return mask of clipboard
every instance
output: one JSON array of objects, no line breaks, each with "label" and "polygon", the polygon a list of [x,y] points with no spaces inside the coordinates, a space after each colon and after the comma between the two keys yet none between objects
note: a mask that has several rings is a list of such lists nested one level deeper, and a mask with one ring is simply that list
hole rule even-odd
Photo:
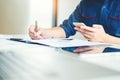
[{"label": "clipboard", "polygon": [[47,46],[51,47],[60,48],[73,47],[87,46],[112,46],[110,44],[102,43],[95,42],[91,42],[83,40],[77,39],[61,38],[47,39],[36,40],[32,40],[17,38],[9,38],[11,39],[7,39],[13,41],[22,42],[30,44],[34,44]]}]

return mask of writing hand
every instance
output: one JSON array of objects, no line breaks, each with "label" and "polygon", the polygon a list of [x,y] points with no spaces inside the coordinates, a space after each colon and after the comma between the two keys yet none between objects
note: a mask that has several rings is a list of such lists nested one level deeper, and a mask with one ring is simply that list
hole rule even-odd
[{"label": "writing hand", "polygon": [[36,40],[44,38],[43,37],[43,33],[42,35],[41,29],[38,29],[36,33],[36,26],[35,25],[31,25],[29,29],[29,36],[32,37],[30,38]]}]

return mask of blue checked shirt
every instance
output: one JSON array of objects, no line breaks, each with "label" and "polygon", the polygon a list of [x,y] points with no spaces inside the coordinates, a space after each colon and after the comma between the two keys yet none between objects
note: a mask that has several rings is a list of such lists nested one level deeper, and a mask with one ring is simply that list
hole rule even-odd
[{"label": "blue checked shirt", "polygon": [[98,24],[103,25],[105,32],[113,36],[120,37],[120,0],[82,0],[78,5],[74,11],[69,17],[68,19],[63,21],[63,23],[59,26],[63,28],[66,34],[66,37],[68,37],[75,34],[76,32],[76,30],[74,30],[75,25],[74,27],[73,22],[82,22],[86,24],[88,26],[92,26],[94,24]]}]

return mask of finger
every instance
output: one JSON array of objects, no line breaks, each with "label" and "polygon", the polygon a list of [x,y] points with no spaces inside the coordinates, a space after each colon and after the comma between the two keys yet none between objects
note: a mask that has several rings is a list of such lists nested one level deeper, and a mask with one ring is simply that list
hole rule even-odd
[{"label": "finger", "polygon": [[32,39],[36,39],[37,38],[33,35],[35,34],[29,33],[30,38]]},{"label": "finger", "polygon": [[99,25],[95,24],[91,27],[98,29],[100,29],[104,31],[104,29],[102,25]]},{"label": "finger", "polygon": [[30,37],[33,39],[42,39],[43,37],[43,36],[40,32],[39,34],[40,31],[36,33],[29,32]]},{"label": "finger", "polygon": [[96,30],[94,28],[87,26],[81,26],[81,29],[91,32],[94,32]]},{"label": "finger", "polygon": [[90,32],[85,30],[77,29],[77,28],[75,29],[79,32],[89,41],[91,40],[92,37],[93,39],[94,33],[95,32]]},{"label": "finger", "polygon": [[103,26],[102,25],[94,24],[92,27],[94,28],[103,29]]},{"label": "finger", "polygon": [[77,27],[83,26],[87,26],[83,23],[77,22],[74,22],[73,25]]},{"label": "finger", "polygon": [[84,34],[83,36],[89,41],[91,41],[92,37],[90,35]]},{"label": "finger", "polygon": [[40,36],[42,33],[43,32],[39,31],[36,33],[36,36]]},{"label": "finger", "polygon": [[29,36],[32,37],[33,35],[33,33],[31,32],[29,32]]},{"label": "finger", "polygon": [[85,30],[83,31],[94,32],[95,30],[95,29],[91,27],[85,26],[81,26],[79,27],[75,27],[74,29],[78,31]]},{"label": "finger", "polygon": [[82,26],[87,26],[83,23],[74,23],[75,27],[74,29],[78,31],[82,30]]},{"label": "finger", "polygon": [[36,36],[36,32],[29,32],[29,34],[33,34],[31,35]]},{"label": "finger", "polygon": [[43,39],[43,37],[41,36],[35,36],[32,34],[30,34],[31,38],[31,39],[36,40]]},{"label": "finger", "polygon": [[83,23],[79,23],[75,22],[77,23],[73,23],[76,29],[77,26],[77,28],[81,28],[83,26],[87,26]]},{"label": "finger", "polygon": [[90,40],[94,38],[94,33],[90,32],[83,32],[81,33],[88,41],[92,41]]},{"label": "finger", "polygon": [[36,33],[36,37],[39,39],[42,39],[43,37],[43,35],[41,31],[40,30]]},{"label": "finger", "polygon": [[29,32],[35,33],[36,31],[35,30],[35,26],[33,25],[31,25],[29,29]]},{"label": "finger", "polygon": [[82,32],[82,29],[79,27],[78,27],[73,28],[79,32]]},{"label": "finger", "polygon": [[94,32],[90,32],[85,30],[80,30],[80,33],[84,35],[89,35],[87,36],[93,37],[94,36]]},{"label": "finger", "polygon": [[80,53],[92,50],[91,47],[87,47],[81,48],[82,47],[75,49],[74,52],[76,53]]}]

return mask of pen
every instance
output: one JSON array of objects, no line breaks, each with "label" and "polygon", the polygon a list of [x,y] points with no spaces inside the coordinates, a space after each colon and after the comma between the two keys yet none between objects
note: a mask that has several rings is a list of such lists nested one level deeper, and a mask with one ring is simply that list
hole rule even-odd
[{"label": "pen", "polygon": [[21,41],[23,39],[21,38],[9,38],[9,40],[17,41]]},{"label": "pen", "polygon": [[38,24],[36,19],[35,24],[35,31],[38,32]]},{"label": "pen", "polygon": [[21,38],[8,38],[7,40],[15,41],[22,42],[27,42]]}]

